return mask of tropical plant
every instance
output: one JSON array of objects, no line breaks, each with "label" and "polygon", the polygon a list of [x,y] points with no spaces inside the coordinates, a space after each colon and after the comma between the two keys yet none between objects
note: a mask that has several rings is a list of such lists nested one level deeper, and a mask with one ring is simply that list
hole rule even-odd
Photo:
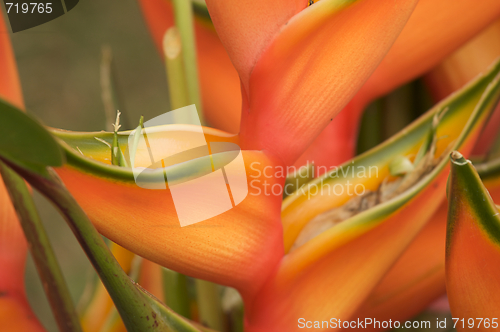
[{"label": "tropical plant", "polygon": [[[494,198],[500,194],[498,147],[500,72],[498,41],[500,4],[497,0],[470,1],[416,0],[227,1],[145,0],[139,1],[166,66],[171,110],[195,104],[204,127],[193,125],[193,119],[181,114],[170,124],[147,128],[142,117],[133,130],[120,130],[120,111],[110,132],[75,132],[45,127],[25,112],[13,55],[7,33],[0,34],[0,171],[6,187],[0,187],[0,263],[8,268],[0,270],[0,326],[6,331],[44,331],[29,307],[22,284],[24,260],[29,246],[61,331],[294,331],[312,327],[323,330],[356,326],[372,330],[396,328],[419,313],[447,292],[456,329],[466,329],[471,318],[478,330],[495,326],[498,250],[498,212],[480,181],[481,175]],[[52,202],[64,217],[101,279],[78,317],[25,181]],[[174,187],[219,170],[235,159],[234,146],[239,146],[245,173],[224,177],[230,191],[232,181],[244,182],[249,192],[237,201],[233,192],[231,208],[197,224],[181,227],[172,196]],[[423,85],[422,79],[384,97],[399,86],[422,76],[437,103],[427,112],[410,110],[423,94],[401,95]],[[210,155],[191,154],[192,160],[173,159],[183,150],[199,147],[200,133],[210,146]],[[114,84],[104,65],[106,108],[113,110]],[[139,185],[135,168],[146,168],[155,161],[157,165],[142,178],[157,191]],[[360,126],[362,116],[369,103],[379,97],[372,121]],[[175,157],[152,161],[151,147],[159,147]],[[358,137],[374,147],[355,156]],[[190,213],[199,213],[210,207],[203,201],[189,205]],[[463,158],[474,155],[478,172]],[[217,143],[232,148],[217,151]],[[137,143],[144,135],[146,144]],[[200,197],[194,190],[193,201]]]}]

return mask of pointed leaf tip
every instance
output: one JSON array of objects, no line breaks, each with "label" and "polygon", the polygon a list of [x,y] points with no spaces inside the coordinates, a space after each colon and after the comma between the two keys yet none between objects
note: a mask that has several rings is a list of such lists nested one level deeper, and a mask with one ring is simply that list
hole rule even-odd
[{"label": "pointed leaf tip", "polygon": [[450,157],[451,161],[455,164],[460,165],[464,165],[468,162],[463,156],[461,153],[455,150],[451,152]]},{"label": "pointed leaf tip", "polygon": [[[500,280],[496,277],[500,272],[500,220],[498,210],[472,164],[457,153],[451,153],[451,173],[449,181],[449,202],[446,244],[446,287],[453,316],[463,318],[466,322],[477,317],[495,317],[500,309]],[[486,325],[476,320],[473,327],[478,331],[487,331],[492,321]],[[458,330],[464,330],[471,325],[462,326],[458,324]]]}]

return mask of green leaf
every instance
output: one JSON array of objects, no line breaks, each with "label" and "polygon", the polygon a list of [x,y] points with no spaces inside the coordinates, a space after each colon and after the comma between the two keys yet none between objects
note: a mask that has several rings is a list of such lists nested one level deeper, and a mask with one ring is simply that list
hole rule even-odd
[{"label": "green leaf", "polygon": [[52,166],[61,166],[64,162],[63,152],[56,140],[43,126],[40,122],[5,101],[0,99],[0,157],[1,157],[19,166],[32,171],[38,174],[45,174],[45,167]]}]

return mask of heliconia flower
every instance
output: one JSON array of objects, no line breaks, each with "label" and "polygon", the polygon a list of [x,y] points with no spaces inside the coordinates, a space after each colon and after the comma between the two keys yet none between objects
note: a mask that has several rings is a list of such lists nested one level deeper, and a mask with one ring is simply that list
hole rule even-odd
[{"label": "heliconia flower", "polygon": [[[271,269],[283,255],[282,242],[282,230],[279,217],[282,197],[274,195],[266,196],[249,193],[246,199],[237,206],[221,215],[198,224],[208,227],[180,227],[172,200],[168,191],[161,192],[141,188],[136,185],[132,170],[105,165],[109,152],[104,144],[95,144],[95,137],[110,141],[113,135],[105,133],[90,133],[83,136],[79,133],[59,132],[58,136],[90,158],[84,158],[72,149],[67,150],[69,165],[57,170],[68,188],[85,210],[102,234],[137,254],[179,272],[242,289],[258,287]],[[265,179],[262,169],[279,164],[259,151],[243,151],[247,177],[256,181],[255,191],[261,190],[265,180],[270,185],[282,184],[284,179]],[[182,126],[169,126],[168,131],[159,131],[157,135],[148,135],[149,142],[165,141],[171,144],[184,144],[181,139],[190,139],[190,129]],[[204,128],[207,140],[212,142],[231,138],[216,130]],[[125,148],[129,132],[122,132],[119,138],[121,146]],[[186,170],[178,168],[182,177],[186,177]]]},{"label": "heliconia flower", "polygon": [[[338,36],[336,43],[331,42],[336,36],[326,36],[331,30],[330,26],[341,20],[340,16],[337,20],[331,19],[335,12],[349,3],[340,1],[321,1],[307,8],[307,1],[296,1],[292,4],[281,4],[258,3],[239,4],[238,9],[233,11],[234,6],[224,2],[216,4],[207,3],[212,19],[227,50],[241,77],[245,100],[250,100],[251,105],[244,104],[243,118],[247,114],[251,114],[245,121],[241,131],[255,131],[242,136],[242,147],[246,149],[261,148],[260,145],[277,144],[280,139],[289,143],[297,140],[273,137],[278,129],[273,127],[272,122],[289,126],[286,131],[289,137],[298,137],[293,131],[302,126],[306,129],[301,133],[302,151],[316,135],[313,127],[318,126],[324,127],[345,104],[374,69],[395,37],[387,34],[375,44],[364,40],[361,46],[353,37],[343,44]],[[350,78],[353,72],[342,73],[342,63],[330,64],[320,70],[315,70],[312,66],[323,66],[326,61],[345,51],[348,46],[354,54],[351,59],[344,59],[346,65],[351,65],[356,59],[355,55],[363,53],[353,51],[360,46],[367,52],[372,48],[374,57],[372,65],[360,69],[365,74]],[[295,86],[293,94],[280,80],[291,79],[283,77],[286,72],[294,72],[298,75],[301,70],[306,70],[310,81],[300,80],[300,86]],[[295,114],[301,114],[302,119],[306,118],[304,112],[321,113],[321,108],[327,110],[321,123],[309,124],[289,116]],[[307,64],[298,59],[305,59],[316,43],[321,43],[327,39],[331,41],[322,44],[331,48],[313,55]],[[349,26],[353,36],[360,36],[366,32],[367,24],[356,25],[352,19]],[[266,141],[254,146],[257,141],[257,136],[247,143],[244,137],[257,135],[257,131]],[[387,2],[387,16],[398,12],[402,9]],[[343,11],[347,17],[354,7],[369,7],[369,4],[360,5],[356,3]],[[401,20],[392,22],[391,26],[404,25],[406,18],[401,12]],[[339,91],[346,88],[345,93],[334,96],[329,91]],[[323,96],[324,100],[310,101],[313,95]],[[258,107],[259,112],[249,111],[248,107]],[[272,86],[274,91],[272,95],[266,92]],[[254,35],[243,31],[260,31]],[[288,58],[288,53],[277,54],[285,51],[295,55]],[[157,15],[152,16],[151,21],[157,22]],[[376,34],[379,27],[374,27],[372,34]],[[226,21],[218,27],[217,22],[221,22],[221,18]],[[299,156],[296,151],[291,158],[295,159]],[[266,105],[253,104],[260,100]],[[300,100],[307,101],[307,105],[301,105]],[[265,128],[259,129],[260,123],[265,124]],[[282,67],[274,66],[275,63],[281,63]],[[234,41],[228,39],[234,37],[240,33]],[[326,99],[331,104],[326,108]],[[335,35],[343,32],[334,30]],[[274,81],[264,82],[271,77]],[[266,94],[258,97],[252,94]],[[144,3],[144,7],[153,5]],[[296,126],[291,121],[301,124]],[[372,14],[376,18],[375,9]],[[335,71],[336,75],[329,75]],[[260,24],[258,27],[251,24]],[[361,13],[356,16],[362,17]]]},{"label": "heliconia flower", "polygon": [[[439,209],[394,266],[388,273],[355,315],[361,317],[374,317],[380,320],[407,320],[419,313],[445,292],[444,267],[444,254],[447,212],[447,202],[443,202]],[[496,22],[447,58],[439,65],[426,75],[426,79],[435,97],[440,100],[462,87],[468,82],[483,71],[496,59],[500,56],[500,23]],[[496,134],[498,127],[492,126],[494,120],[500,113],[495,111],[489,121],[487,126],[490,130],[483,131],[472,153],[476,154],[479,147],[485,151],[484,145],[490,146],[492,139]],[[486,169],[490,179],[487,185],[489,190],[500,190],[497,183],[490,181],[500,175],[495,173],[496,169],[491,162],[479,166],[486,176]],[[486,137],[489,143],[485,143]]]},{"label": "heliconia flower", "polygon": [[[338,170],[337,175],[313,181],[306,190],[290,196],[284,202],[282,216],[286,254],[284,255],[280,219],[281,195],[264,194],[265,188],[282,185],[282,180],[269,174],[267,166],[276,167],[283,165],[259,152],[243,151],[249,180],[256,180],[247,198],[233,209],[193,227],[179,228],[168,196],[136,187],[130,170],[109,166],[109,151],[104,144],[96,144],[95,137],[111,141],[111,133],[88,133],[54,132],[67,143],[66,150],[69,166],[57,170],[67,186],[103,234],[138,254],[170,268],[197,277],[201,277],[238,288],[244,298],[247,331],[296,330],[298,317],[321,319],[327,317],[350,318],[443,201],[446,178],[446,163],[441,157],[449,148],[458,146],[469,152],[482,127],[495,106],[500,90],[498,81],[499,63],[463,90],[446,100],[394,139],[343,167],[376,167],[376,176],[360,177]],[[330,193],[320,194],[314,190],[319,183],[347,189],[346,179],[376,193],[382,183],[395,179],[389,175],[389,164],[399,156],[414,156],[429,136],[437,115],[444,114],[442,119],[436,123],[436,167],[419,182],[395,198],[345,220],[313,238],[297,241],[301,232],[311,220],[345,204],[353,196]],[[189,139],[189,127],[165,126],[147,136],[151,143],[160,140],[176,145],[184,144],[181,139]],[[229,140],[235,142],[235,138],[209,128],[204,128],[208,141]],[[129,132],[120,134],[120,145],[125,149]],[[189,176],[190,170],[184,169],[182,176]],[[401,215],[410,216],[402,222]]]},{"label": "heliconia flower", "polygon": [[[264,326],[272,320],[277,325],[296,320],[297,315],[320,321],[328,315],[343,319],[351,317],[403,251],[436,211],[444,198],[447,170],[446,159],[440,158],[435,169],[406,192],[366,210],[362,206],[370,201],[359,202],[359,212],[350,218],[357,205],[352,205],[346,192],[350,185],[352,189],[361,184],[371,192],[371,199],[381,199],[386,181],[391,178],[389,174],[389,164],[399,156],[410,156],[415,154],[422,142],[422,136],[411,138],[420,126],[429,126],[433,112],[429,112],[425,121],[421,119],[380,147],[345,164],[340,169],[310,183],[306,191],[285,198],[282,216],[284,226],[285,248],[287,252],[275,277],[269,281],[258,296],[254,319]],[[436,134],[439,138],[435,156],[444,156],[453,146],[460,145],[466,151],[470,151],[487,117],[486,113],[480,115],[482,109],[491,115],[500,93],[492,86],[485,85],[479,90],[475,90],[474,85],[468,86],[469,95],[463,92],[448,99],[443,103],[436,106],[436,111],[447,109]],[[318,223],[319,235],[295,248],[306,227],[315,222],[331,223],[327,230]],[[359,177],[358,170],[368,171],[369,167],[377,167],[377,176]],[[481,91],[487,92],[482,97],[472,96]],[[478,104],[466,102],[477,100],[483,100]],[[470,115],[467,125],[463,121],[467,121],[466,113]],[[312,304],[322,302],[321,308]],[[337,188],[336,194],[329,188]],[[343,188],[343,194],[339,194],[339,188]],[[477,122],[475,117],[484,119]]]},{"label": "heliconia flower", "polygon": [[[350,113],[343,117],[343,123],[337,124],[332,123],[324,129],[324,137],[332,137],[336,133],[340,133],[339,142],[349,142],[337,149],[339,145],[334,144],[328,145],[325,140],[316,140],[310,147],[311,151],[306,151],[301,158],[306,161],[313,161],[318,160],[317,165],[329,167],[333,165],[338,165],[340,160],[335,156],[347,156],[343,146],[352,148],[350,155],[354,156],[359,123],[363,111],[370,101],[389,92],[398,86],[421,75],[435,66],[444,58],[493,22],[500,14],[500,3],[494,0],[477,3],[466,1],[451,2],[447,1],[420,0],[405,27],[388,53],[375,71],[346,107],[345,111]],[[338,128],[343,125],[348,129],[339,131]],[[332,156],[330,162],[325,159],[325,155]],[[348,120],[350,125],[344,125]],[[328,162],[322,165],[318,162]],[[460,16],[460,20],[455,19]]]},{"label": "heliconia flower", "polygon": [[[305,144],[342,106],[374,68],[403,26],[416,2],[412,0],[398,1],[398,6],[371,0],[364,0],[348,5],[340,5],[335,1],[323,1],[307,8],[290,21],[274,41],[275,52],[267,52],[253,71],[252,81],[257,74],[259,83],[248,100],[251,104],[266,103],[267,107],[253,111],[254,115],[245,117],[244,122],[261,120],[269,116],[268,129],[262,128],[262,132],[243,132],[239,138],[248,177],[259,182],[254,190],[264,190],[264,184],[278,187],[283,184],[284,177],[266,179],[263,170],[267,167],[287,166],[282,163],[286,156],[299,155]],[[87,158],[80,161],[80,153],[69,152],[70,167],[58,170],[66,185],[96,224],[101,233],[130,250],[176,271],[239,288],[244,297],[255,293],[283,255],[282,228],[280,220],[281,196],[250,193],[244,201],[234,208],[204,223],[220,227],[178,228],[178,221],[168,191],[162,196],[156,191],[136,187],[131,170],[119,170]],[[298,56],[304,56],[315,48],[315,42],[321,42],[324,47],[326,42],[337,50],[321,52],[322,56],[310,60],[307,66],[307,78],[317,83],[335,74],[339,81],[335,88],[339,96],[335,98],[324,87],[297,87],[293,90],[282,84],[273,84],[281,93],[271,93],[270,86],[264,90],[265,79],[281,77],[265,68],[273,61],[284,64],[278,57],[292,58],[280,53],[288,48]],[[167,137],[148,135],[149,140],[159,139],[174,142],[181,139],[189,139],[189,130],[173,127]],[[226,134],[215,130],[204,129],[207,141],[235,140]],[[308,102],[313,99],[324,108],[303,112],[298,101]],[[283,128],[283,116],[307,126],[307,130],[301,130],[289,121],[290,128]],[[103,147],[93,136],[110,139],[104,134],[87,134],[93,146]],[[79,148],[84,154],[89,143],[73,141],[72,146]],[[262,135],[272,127],[272,119],[275,138]],[[291,68],[280,68],[281,76],[291,72]],[[71,140],[72,133],[61,133],[60,137]],[[277,96],[273,103],[263,101],[269,96]],[[292,101],[300,95],[295,92],[307,93],[300,100]],[[121,183],[115,177],[119,172],[123,174]],[[326,106],[332,99],[337,99],[331,108]],[[88,166],[97,171],[90,174]],[[249,87],[254,90],[254,83],[249,82]],[[290,136],[287,142],[283,141],[285,135]],[[294,82],[296,78],[288,78],[289,82]],[[265,151],[249,151],[253,148]],[[318,68],[326,65],[327,70]],[[306,82],[305,77],[299,83]],[[126,140],[126,133],[121,137]]]},{"label": "heliconia flower", "polygon": [[[25,266],[28,247],[25,237],[15,211],[3,182],[0,177],[0,295],[0,324],[1,330],[6,332],[29,331],[37,332],[45,331],[30,308],[25,292],[24,281]],[[0,16],[0,97],[23,109],[24,105],[15,60],[5,24],[3,20],[3,15]]]},{"label": "heliconia flower", "polygon": [[[240,144],[250,187],[248,196],[239,204],[226,212],[192,226],[180,227],[169,190],[159,191],[140,188],[135,183],[131,169],[109,165],[109,149],[94,138],[112,142],[111,133],[88,133],[54,132],[64,143],[68,165],[55,169],[102,234],[126,248],[159,264],[188,275],[235,287],[244,298],[247,331],[293,331],[298,329],[298,317],[321,321],[328,318],[349,319],[437,209],[444,198],[447,162],[441,157],[451,148],[469,152],[497,102],[500,91],[498,64],[461,91],[443,102],[392,140],[308,185],[306,189],[288,197],[282,205],[282,193],[269,193],[269,188],[283,188],[284,174],[278,176],[272,171],[292,165],[327,124],[349,101],[382,59],[403,27],[416,4],[413,0],[384,1],[374,0],[342,1],[322,0],[306,8],[306,4],[256,1],[235,3],[209,1],[211,16],[241,77],[243,100],[242,130],[238,138],[210,128],[203,128],[207,142],[227,141]],[[319,192],[328,185],[348,189],[347,181],[381,196],[381,188],[388,184],[395,190],[390,198],[335,223],[328,217],[334,208],[350,208],[352,195]],[[190,145],[195,131],[190,125],[160,126],[147,135],[151,145],[161,142],[164,147]],[[176,181],[187,181],[199,175],[196,163],[168,167]],[[399,179],[389,171],[397,158],[415,161],[415,171]],[[377,168],[376,174],[363,177],[342,171],[347,167]],[[125,150],[130,131],[119,134],[119,145]],[[147,152],[138,150],[137,155],[144,155],[145,166]]]},{"label": "heliconia flower", "polygon": [[[283,2],[246,1],[236,4],[229,1],[207,1],[207,6],[217,32],[240,76],[242,89],[243,106],[240,133],[240,144],[243,149],[253,149],[269,151],[289,166],[295,161],[341,109],[346,105],[383,58],[409,17],[417,2],[411,1],[399,2],[395,7],[395,2],[349,1],[320,1],[304,9],[306,5],[303,1]],[[383,19],[391,16],[390,23]],[[365,57],[370,53],[370,61]]]},{"label": "heliconia flower", "polygon": [[455,327],[460,331],[472,329],[476,331],[487,331],[499,328],[498,315],[500,308],[500,281],[498,277],[500,264],[500,213],[471,163],[464,158],[461,154],[455,151],[451,155],[451,170],[448,191],[449,210],[446,243],[446,286],[452,315],[458,319]]},{"label": "heliconia flower", "polygon": [[[491,23],[500,13],[500,4],[494,0],[477,3],[465,1],[455,2],[426,0],[420,1],[402,33],[377,70],[341,113],[329,124],[297,161],[296,166],[304,165],[308,162],[314,161],[317,166],[334,166],[353,157],[355,149],[359,120],[366,105],[375,98],[390,91],[399,85],[422,74],[436,65],[439,61]],[[240,99],[232,99],[232,93],[239,88],[239,82],[218,38],[209,22],[198,14],[197,35],[198,55],[202,90],[207,116],[212,124],[221,129],[235,133],[239,131]],[[165,0],[141,0],[141,5],[156,44],[161,46],[161,39],[167,28],[174,24],[170,2]],[[291,5],[281,12],[285,15],[294,9]],[[263,12],[271,11],[267,3],[261,6]],[[429,14],[438,12],[439,15]],[[227,6],[221,2],[220,6]],[[209,81],[203,78],[210,77]],[[217,74],[211,74],[216,70]],[[455,19],[460,16],[460,20]]]}]

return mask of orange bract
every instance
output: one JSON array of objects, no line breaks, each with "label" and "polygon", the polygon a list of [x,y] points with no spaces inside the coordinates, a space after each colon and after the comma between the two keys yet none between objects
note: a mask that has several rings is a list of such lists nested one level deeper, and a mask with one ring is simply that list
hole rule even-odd
[{"label": "orange bract", "polygon": [[377,66],[393,43],[409,17],[417,1],[412,0],[398,1],[375,1],[371,0],[349,1],[326,1],[317,2],[293,17],[275,38],[270,46],[262,55],[251,74],[247,92],[243,94],[243,110],[240,136],[242,149],[262,149],[267,150],[279,157],[286,164],[293,164],[333,118],[349,101]]},{"label": "orange bract", "polygon": [[[500,220],[498,211],[490,196],[481,181],[473,166],[458,154],[452,154],[452,167],[449,185],[449,199],[448,226],[446,242],[446,285],[451,309],[453,316],[463,318],[465,322],[457,325],[459,332],[472,328],[477,331],[489,331],[492,327],[492,318],[497,317],[500,307],[500,281],[497,277],[500,273]],[[488,323],[475,321],[477,317],[490,318]],[[474,323],[471,328],[468,324],[470,317]]]},{"label": "orange bract", "polygon": [[[44,329],[33,313],[26,298],[24,286],[24,271],[28,247],[21,226],[2,179],[0,177],[0,267],[0,322],[1,329],[6,332],[25,331],[42,332]],[[23,110],[24,105],[14,56],[10,42],[8,32],[2,15],[0,15],[0,96]]]}]

